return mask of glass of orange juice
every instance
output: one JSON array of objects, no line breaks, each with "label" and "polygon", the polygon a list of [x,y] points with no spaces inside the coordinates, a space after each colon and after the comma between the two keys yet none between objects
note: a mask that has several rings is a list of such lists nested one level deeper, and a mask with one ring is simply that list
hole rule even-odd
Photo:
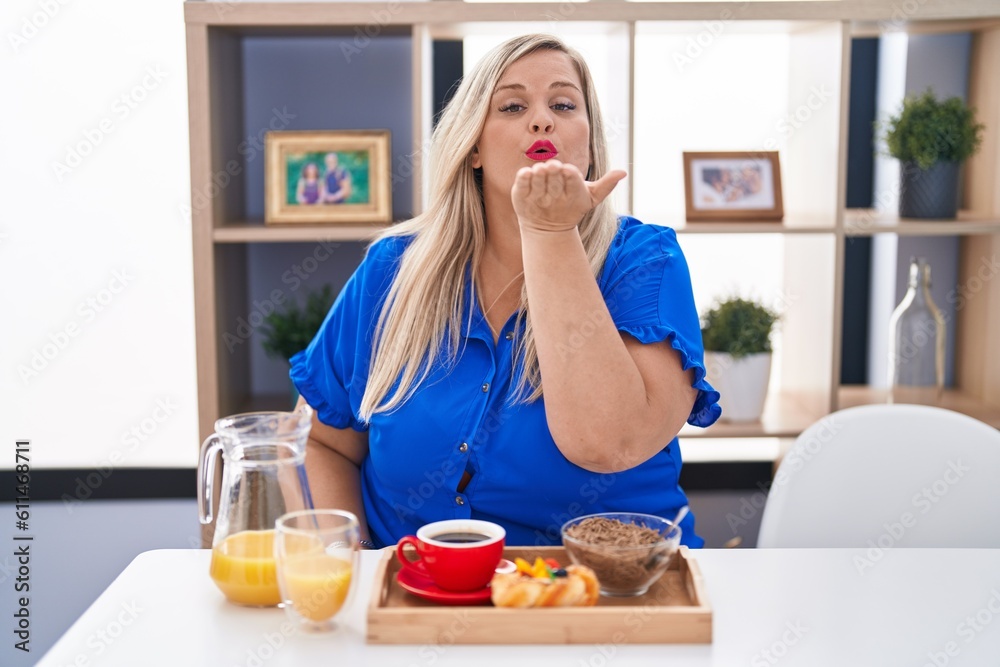
[{"label": "glass of orange juice", "polygon": [[335,627],[334,618],[349,603],[357,573],[360,532],[358,518],[348,511],[318,509],[292,512],[282,516],[276,521],[274,548],[278,584],[284,608],[293,621],[310,630],[328,630]]}]

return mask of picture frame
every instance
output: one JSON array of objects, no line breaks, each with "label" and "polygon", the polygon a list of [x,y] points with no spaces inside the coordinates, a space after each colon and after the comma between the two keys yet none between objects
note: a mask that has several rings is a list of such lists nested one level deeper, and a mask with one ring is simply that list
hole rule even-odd
[{"label": "picture frame", "polygon": [[777,151],[740,152],[727,151],[723,152],[683,152],[686,217],[690,221],[780,221],[784,217],[779,156]]},{"label": "picture frame", "polygon": [[323,130],[319,131],[275,131],[266,133],[265,140],[265,224],[387,223],[392,221],[389,130]]}]

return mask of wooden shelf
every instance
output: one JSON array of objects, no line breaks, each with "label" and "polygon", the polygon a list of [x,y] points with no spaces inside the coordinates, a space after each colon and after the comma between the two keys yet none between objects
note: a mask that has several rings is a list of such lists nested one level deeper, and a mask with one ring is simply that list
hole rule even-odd
[{"label": "wooden shelf", "polygon": [[[1000,428],[1000,407],[992,407],[957,390],[946,389],[937,406],[967,415],[996,428]],[[874,389],[865,385],[850,385],[841,387],[838,393],[838,409],[867,405],[882,404],[887,403],[887,390],[881,389]]]},{"label": "wooden shelf", "polygon": [[[708,222],[687,220],[683,215],[656,215],[644,216],[640,213],[636,217],[644,222],[673,228],[679,234],[834,234],[836,230],[833,219],[806,215],[786,214],[784,221],[771,222],[761,221],[716,221]],[[794,220],[794,224],[787,223]]]},{"label": "wooden shelf", "polygon": [[761,420],[756,422],[746,422],[732,423],[720,421],[706,429],[685,425],[679,434],[680,438],[741,438],[746,437],[757,438],[764,437],[793,438],[828,413],[816,400],[808,400],[797,394],[786,392],[768,397]]},{"label": "wooden shelf", "polygon": [[243,222],[230,224],[215,228],[212,233],[214,243],[303,242],[336,241],[368,241],[390,225],[384,224],[349,224],[309,225],[278,225],[268,226],[260,222]]},{"label": "wooden shelf", "polygon": [[678,234],[831,234],[836,232],[835,227],[799,227],[789,226],[780,222],[688,222],[679,227],[674,227]]},{"label": "wooden shelf", "polygon": [[[511,21],[516,14],[516,20],[548,22],[565,11],[565,6],[555,2],[520,3],[513,7],[509,3],[423,2],[403,2],[376,20],[376,7],[367,2],[330,3],[314,2],[257,2],[225,3],[221,12],[217,2],[189,2],[184,3],[185,21],[189,24],[242,27],[258,26],[363,25],[377,21],[381,24],[446,23],[465,21]],[[857,21],[862,22],[895,21],[898,17],[895,3],[864,0],[812,0],[796,2],[764,2],[747,4],[706,2],[637,2],[593,1],[573,5],[573,21],[661,21],[665,20],[704,21],[719,20],[721,10],[728,8],[737,21]],[[993,0],[979,0],[961,3],[945,0],[925,0],[921,3],[918,23],[931,20],[951,21],[1000,16],[1000,9]]]},{"label": "wooden shelf", "polygon": [[870,236],[883,233],[893,233],[905,236],[937,236],[991,234],[1000,233],[1000,218],[994,216],[978,215],[965,211],[959,211],[957,220],[919,219],[901,218],[897,215],[871,209],[850,209],[845,212],[844,221],[844,233],[849,236]]},{"label": "wooden shelf", "polygon": [[906,32],[908,34],[944,34],[958,32],[966,32],[986,29],[996,27],[1000,22],[996,20],[984,20],[980,18],[972,19],[940,20],[916,20],[899,23],[895,20],[887,21],[851,21],[851,36],[855,38],[863,38],[880,37],[888,31]]}]

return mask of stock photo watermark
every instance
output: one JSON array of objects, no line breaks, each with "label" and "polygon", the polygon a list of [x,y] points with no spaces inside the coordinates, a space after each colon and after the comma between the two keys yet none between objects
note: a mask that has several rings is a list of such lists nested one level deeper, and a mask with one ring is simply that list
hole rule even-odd
[{"label": "stock photo watermark", "polygon": [[562,31],[558,24],[565,21],[575,14],[579,3],[563,1],[559,5],[557,13],[547,12],[542,15],[547,20],[548,26],[546,30],[539,32],[547,32],[553,34],[558,34]]},{"label": "stock photo watermark", "polygon": [[419,663],[410,662],[408,667],[428,667],[436,663],[449,648],[457,643],[458,639],[465,634],[472,625],[472,620],[469,616],[468,611],[463,609],[456,609],[453,615],[453,619],[448,628],[440,633],[434,643],[422,645],[418,650]]},{"label": "stock photo watermark", "polygon": [[85,128],[82,132],[82,138],[66,146],[62,161],[52,161],[51,166],[52,172],[60,183],[77,168],[113,133],[117,130],[162,83],[168,75],[157,63],[145,68],[140,81],[115,98],[110,107],[110,112],[93,126]]},{"label": "stock photo watermark", "polygon": [[38,9],[23,17],[17,31],[8,32],[8,41],[15,54],[19,52],[21,48],[40,33],[42,29],[60,13],[63,7],[69,4],[72,0],[40,0],[37,4]]},{"label": "stock photo watermark", "polygon": [[464,468],[450,458],[444,461],[437,469],[423,472],[425,480],[415,487],[411,485],[407,490],[406,507],[398,502],[394,503],[393,509],[398,519],[403,520],[410,516],[415,514],[432,498],[442,489],[444,489],[448,481]]},{"label": "stock photo watermark", "polygon": [[[967,615],[956,626],[954,634],[968,646],[989,626],[1000,612],[1000,591],[993,587],[989,592],[990,596],[980,608],[973,613]],[[938,650],[926,651],[927,661],[920,667],[946,667],[953,659],[961,654],[962,648],[957,640],[949,640]]]},{"label": "stock photo watermark", "polygon": [[[957,311],[963,308],[971,298],[977,295],[1000,271],[1000,262],[995,254],[988,257],[982,257],[976,271],[975,275],[971,276],[964,284],[959,285],[948,293],[945,300],[950,304],[954,304]],[[945,320],[948,321],[949,315],[945,315]]]},{"label": "stock photo watermark", "polygon": [[580,659],[578,663],[582,667],[606,667],[614,662],[622,646],[627,646],[634,641],[645,644],[650,642],[644,637],[643,632],[650,623],[664,624],[665,620],[662,611],[666,608],[678,604],[670,587],[653,587],[641,598],[642,602],[631,605],[622,622],[627,630],[617,630],[611,634],[610,642],[594,644],[594,652],[586,659]]},{"label": "stock photo watermark", "polygon": [[97,469],[89,473],[84,477],[76,476],[73,493],[63,493],[61,499],[67,512],[73,513],[75,506],[90,498],[114,472],[122,464],[145,443],[149,441],[164,423],[168,422],[179,408],[168,396],[167,398],[156,398],[154,408],[144,417],[122,432],[120,439],[120,447],[116,448],[98,464]]},{"label": "stock photo watermark", "polygon": [[[303,632],[301,626],[289,620],[285,620],[273,631],[260,634],[261,640],[254,645],[246,649],[245,656],[241,664],[245,667],[262,667],[269,661],[292,639]],[[339,585],[331,581],[327,581],[313,589],[309,596],[284,604],[291,604],[298,614],[308,619],[317,614],[323,615],[328,612],[332,605],[344,605],[343,591]]]},{"label": "stock photo watermark", "polygon": [[134,280],[128,268],[114,270],[106,286],[80,301],[76,310],[76,314],[47,336],[47,341],[30,351],[28,362],[19,364],[17,370],[20,378],[25,386],[34,379],[39,377],[53,362],[60,357],[76,338],[106,310],[111,306],[118,297]]},{"label": "stock photo watermark", "polygon": [[400,13],[402,7],[400,2],[392,0],[383,8],[376,10],[371,13],[372,20],[366,23],[363,27],[359,26],[354,26],[354,36],[350,43],[341,43],[341,51],[346,63],[350,64],[353,58],[361,54],[371,43],[373,39],[378,37],[386,26],[390,24],[393,17]]},{"label": "stock photo watermark", "polygon": [[741,501],[738,513],[728,512],[725,518],[734,536],[740,527],[745,526],[763,510],[769,493],[777,486],[787,484],[792,474],[801,470],[822,453],[825,446],[833,440],[843,427],[838,416],[834,413],[823,418],[818,424],[817,429],[810,438],[788,452],[770,486],[766,486],[758,483],[759,490],[748,498],[744,496]]},{"label": "stock photo watermark", "polygon": [[298,628],[290,622],[286,621],[281,624],[276,632],[263,633],[263,640],[254,647],[247,649],[246,658],[242,664],[248,667],[260,667],[274,656],[276,652],[282,648],[288,640],[298,632]]},{"label": "stock photo watermark", "polygon": [[[439,502],[454,502],[457,483],[466,466],[452,458],[448,458],[431,470],[425,470],[420,482],[407,487],[407,496],[404,504],[398,501],[393,503],[392,510],[400,521],[408,520],[418,516],[420,511],[436,497]],[[626,469],[619,456],[614,465],[616,472],[592,473],[577,489],[576,496],[567,503],[562,511],[552,511],[549,516],[550,521],[544,529],[535,529],[535,546],[544,546],[559,542],[561,538],[561,527],[567,522],[585,513],[586,509],[597,503],[617,483],[619,472]],[[498,431],[515,413],[511,410],[494,408],[484,417],[480,426],[469,441],[458,444],[459,451],[472,456],[488,442],[492,434]]]},{"label": "stock photo watermark", "polygon": [[894,3],[891,8],[891,17],[887,20],[882,20],[878,22],[880,32],[886,32],[904,29],[906,25],[917,13],[926,2],[926,0],[905,0],[900,3]]},{"label": "stock photo watermark", "polygon": [[785,625],[786,628],[779,638],[766,647],[755,653],[750,662],[751,667],[766,667],[778,664],[802,638],[810,630],[797,620],[793,621],[787,621]]},{"label": "stock photo watermark", "polygon": [[429,153],[431,145],[431,140],[428,136],[423,142],[414,152],[402,155],[396,157],[396,164],[391,175],[391,185],[395,187],[404,183],[410,177],[415,174],[418,163],[424,159]]},{"label": "stock photo watermark", "polygon": [[734,12],[728,8],[723,9],[719,14],[718,19],[702,22],[703,29],[692,36],[688,37],[682,50],[675,50],[671,55],[678,72],[683,73],[684,69],[693,64],[709,49],[726,30],[731,22],[738,18],[738,14],[743,12],[750,3],[745,2]]},{"label": "stock photo watermark", "polygon": [[[942,312],[942,319],[945,324],[950,323],[967,305],[1000,271],[1000,265],[995,254],[990,257],[981,257],[975,274],[964,283],[958,285],[947,293],[945,299],[948,304],[954,305],[954,312]],[[932,319],[920,322],[910,337],[905,337],[900,340],[898,350],[887,350],[887,359],[890,366],[898,361],[902,364],[908,363],[916,358],[923,347],[937,340],[936,324]]]},{"label": "stock photo watermark", "polygon": [[334,251],[342,245],[338,242],[319,241],[310,254],[284,271],[281,276],[281,282],[289,287],[287,292],[281,288],[274,288],[264,300],[253,299],[250,311],[246,317],[241,316],[237,317],[234,328],[223,333],[222,340],[230,354],[244,343],[250,340],[259,327],[264,324],[268,316],[277,311],[278,307],[286,303],[290,295],[294,293],[319,270],[320,266],[331,258]]},{"label": "stock photo watermark", "polygon": [[[780,119],[776,124],[776,128],[782,137],[790,137],[812,119],[813,115],[824,107],[835,93],[824,84],[811,86],[803,102],[796,107],[790,114]],[[777,144],[773,139],[765,143],[765,147],[768,151],[777,149]]]},{"label": "stock photo watermark", "polygon": [[623,455],[616,453],[611,472],[601,473],[593,473],[578,487],[576,497],[572,501],[565,505],[563,511],[555,511],[548,514],[551,521],[543,530],[535,529],[535,546],[544,546],[561,543],[562,534],[561,530],[563,525],[569,521],[585,514],[587,509],[593,506],[612,489],[617,482],[621,473],[630,469]]},{"label": "stock photo watermark", "polygon": [[879,218],[885,215],[886,211],[892,210],[897,203],[902,190],[902,183],[911,175],[923,172],[915,163],[900,162],[900,178],[892,180],[889,186],[881,188],[872,196],[872,207],[868,209],[858,209],[856,214],[845,220],[845,230],[850,237],[848,241],[854,243],[855,237],[879,225]]},{"label": "stock photo watermark", "polygon": [[13,587],[17,610],[13,616],[15,620],[14,636],[19,640],[14,643],[15,649],[30,653],[31,625],[30,598],[31,588],[30,566],[33,535],[25,534],[30,528],[30,457],[31,441],[27,439],[15,441],[14,464],[15,527],[20,533],[13,536],[13,550],[14,562],[9,565],[9,574],[5,560],[4,580],[11,575],[16,574]]},{"label": "stock photo watermark", "polygon": [[793,108],[789,113],[778,118],[773,125],[778,134],[767,137],[760,145],[759,151],[750,155],[748,159],[766,159],[767,153],[779,150],[779,137],[785,139],[789,138],[808,124],[820,110],[824,108],[834,97],[834,92],[825,83],[811,85],[800,103]]},{"label": "stock photo watermark", "polygon": [[885,555],[886,551],[893,548],[900,542],[907,532],[918,524],[920,516],[928,514],[949,492],[951,488],[962,480],[971,468],[959,461],[948,461],[948,465],[939,478],[924,486],[911,497],[911,506],[918,512],[904,511],[893,521],[883,523],[884,531],[873,540],[867,540],[868,549],[864,556],[855,555],[852,562],[859,574],[864,575],[867,570],[875,566]]},{"label": "stock photo watermark", "polygon": [[268,131],[284,131],[298,115],[289,111],[285,105],[280,110],[273,106],[271,117],[266,127],[262,127],[254,134],[249,134],[236,148],[237,154],[243,158],[242,162],[234,159],[228,160],[223,168],[214,173],[209,182],[194,189],[190,205],[184,202],[179,205],[179,212],[185,221],[190,222],[193,209],[199,211],[207,209],[211,202],[239,176],[243,173],[247,165],[264,152],[265,138]]},{"label": "stock photo watermark", "polygon": [[567,340],[557,342],[556,349],[561,360],[565,361],[577,352],[603,327],[610,326],[609,315],[611,320],[621,311],[623,304],[627,305],[637,292],[648,286],[657,288],[663,278],[662,266],[660,271],[653,271],[650,267],[650,263],[644,263],[625,276],[611,288],[611,292],[606,298],[606,308],[598,307],[588,312],[579,324],[575,325]]},{"label": "stock photo watermark", "polygon": [[100,663],[97,659],[119,640],[126,631],[138,620],[140,615],[144,611],[134,600],[129,602],[121,602],[118,613],[102,627],[89,634],[84,643],[87,650],[79,652],[70,664],[73,667],[89,667]]},{"label": "stock photo watermark", "polygon": [[[392,508],[398,519],[403,520],[416,515],[436,494],[444,490],[450,499],[454,497],[454,492],[447,488],[449,482],[456,483],[459,479],[459,473],[465,470],[464,466],[449,458],[432,470],[424,472],[424,480],[415,486],[411,485],[407,489],[406,506],[396,501]],[[458,445],[460,452],[473,456],[488,442],[493,433],[495,433],[509,420],[513,413],[501,407],[494,407],[485,416],[471,439]]]}]

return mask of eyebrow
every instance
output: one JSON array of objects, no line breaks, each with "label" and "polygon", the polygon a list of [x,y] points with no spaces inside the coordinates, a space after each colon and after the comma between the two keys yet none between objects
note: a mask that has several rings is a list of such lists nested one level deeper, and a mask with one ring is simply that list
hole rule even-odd
[{"label": "eyebrow", "polygon": [[[555,81],[549,85],[549,90],[568,87],[576,90],[582,94],[582,92],[574,83],[567,81]],[[502,91],[510,89],[522,91],[526,91],[526,87],[522,84],[516,83],[499,86],[494,90],[494,95]]]}]

